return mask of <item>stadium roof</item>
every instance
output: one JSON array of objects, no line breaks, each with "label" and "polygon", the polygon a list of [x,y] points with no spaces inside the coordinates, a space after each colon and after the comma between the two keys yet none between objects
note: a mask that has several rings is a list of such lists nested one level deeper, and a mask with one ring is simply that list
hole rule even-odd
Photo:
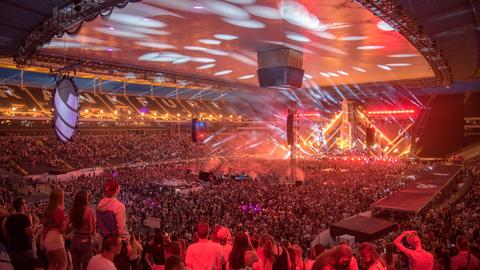
[{"label": "stadium roof", "polygon": [[[196,76],[248,86],[256,86],[256,51],[266,44],[283,44],[304,52],[305,79],[311,84],[323,86],[409,80],[420,80],[434,76],[434,72],[417,45],[411,43],[412,37],[404,36],[357,2],[374,2],[341,0],[318,1],[230,0],[226,1],[210,0],[191,1],[145,0],[140,2],[130,3],[123,8],[115,8],[111,14],[104,14],[91,21],[84,21],[76,36],[65,35],[52,40],[39,51],[44,54],[84,58],[88,60],[108,62],[147,68],[161,72],[171,72]],[[479,4],[463,0],[428,0],[422,1],[400,0],[401,8],[406,13],[398,14],[397,22],[412,17],[421,27],[418,31],[428,34],[448,61],[454,79],[478,79],[479,46],[478,41],[478,18],[475,11]],[[18,51],[21,44],[44,19],[51,17],[53,7],[64,8],[70,1],[18,1],[9,0],[0,2],[0,52],[10,56]],[[0,62],[4,66],[12,62],[9,58]]]}]

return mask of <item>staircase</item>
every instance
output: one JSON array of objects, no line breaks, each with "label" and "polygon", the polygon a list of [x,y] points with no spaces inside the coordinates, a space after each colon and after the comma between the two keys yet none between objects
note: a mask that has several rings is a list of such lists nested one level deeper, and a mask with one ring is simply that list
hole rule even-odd
[{"label": "staircase", "polygon": [[49,110],[46,110],[41,104],[30,92],[26,87],[20,87],[22,90],[26,92],[29,96],[41,110],[43,112],[48,114],[49,112]]},{"label": "staircase", "polygon": [[[62,164],[67,168],[70,170],[74,170],[75,168],[62,159],[57,156],[59,155],[54,154],[55,160],[59,161]],[[45,145],[41,140],[37,139],[35,142],[40,145],[44,147],[49,151],[51,150],[46,146]]]},{"label": "staircase", "polygon": [[470,145],[456,152],[449,156],[457,155],[462,156],[464,161],[467,161],[475,158],[480,156],[480,143],[475,144],[471,145]]},{"label": "staircase", "polygon": [[448,207],[449,207],[454,204],[460,200],[471,190],[475,183],[475,182],[479,180],[474,176],[470,175],[471,176],[465,176],[463,185],[460,190],[443,203],[441,204],[439,208],[442,209]]}]

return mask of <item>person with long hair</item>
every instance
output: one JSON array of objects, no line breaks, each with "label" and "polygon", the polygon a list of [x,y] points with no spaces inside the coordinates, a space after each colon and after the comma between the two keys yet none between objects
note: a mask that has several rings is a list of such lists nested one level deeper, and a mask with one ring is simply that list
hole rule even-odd
[{"label": "person with long hair", "polygon": [[318,244],[313,247],[310,250],[306,259],[305,260],[304,264],[305,270],[311,270],[314,263],[317,257],[325,251],[325,247],[321,244]]},{"label": "person with long hair", "polygon": [[48,270],[65,270],[67,267],[67,256],[65,247],[64,234],[67,223],[67,220],[64,213],[64,191],[60,188],[53,188],[50,193],[48,204],[44,212],[43,219],[43,230],[41,236],[42,245],[48,260]]},{"label": "person with long hair", "polygon": [[293,270],[303,270],[304,268],[304,264],[302,258],[302,252],[303,252],[301,248],[298,244],[294,244],[288,249],[290,257],[291,265],[290,269]]},{"label": "person with long hair", "polygon": [[155,233],[152,244],[147,247],[146,248],[146,259],[148,263],[152,270],[157,270],[162,269],[164,268],[165,260],[165,244],[164,233],[160,231],[159,231]]},{"label": "person with long hair", "polygon": [[93,240],[95,235],[96,223],[94,210],[89,205],[89,194],[85,191],[80,191],[75,194],[72,210],[71,208],[69,215],[70,227],[73,234],[71,248],[72,262],[73,270],[86,269],[89,261],[93,255]]},{"label": "person with long hair", "polygon": [[363,269],[370,270],[385,270],[387,269],[384,261],[380,257],[376,250],[374,245],[370,243],[362,243],[359,248],[360,255],[361,259],[361,263],[363,267]]},{"label": "person with long hair", "polygon": [[387,270],[395,270],[397,269],[398,259],[398,254],[395,253],[395,247],[392,243],[388,243],[385,250],[385,254],[383,255],[383,259],[385,262]]},{"label": "person with long hair", "polygon": [[350,263],[352,259],[352,251],[348,246],[344,245],[338,245],[333,248],[326,251],[319,255],[312,266],[312,270],[335,270],[335,269],[347,266],[350,267]]},{"label": "person with long hair", "polygon": [[139,262],[143,249],[142,245],[141,245],[140,241],[138,241],[135,235],[132,232],[130,240],[130,244],[132,248],[129,255],[130,264],[131,270],[137,270],[139,267]]},{"label": "person with long hair", "polygon": [[289,270],[291,266],[289,255],[287,249],[281,245],[277,244],[273,237],[269,235],[264,235],[262,238],[263,249],[264,261],[264,265],[263,269],[268,270]]},{"label": "person with long hair", "polygon": [[240,231],[235,234],[232,250],[228,259],[229,269],[233,270],[237,270],[242,269],[246,267],[245,257],[245,253],[250,250],[253,250],[253,247],[251,245],[248,234],[242,231]]}]

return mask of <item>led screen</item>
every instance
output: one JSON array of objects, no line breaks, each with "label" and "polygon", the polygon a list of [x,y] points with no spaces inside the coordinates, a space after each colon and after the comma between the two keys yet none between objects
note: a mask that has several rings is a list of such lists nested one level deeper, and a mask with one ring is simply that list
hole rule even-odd
[{"label": "led screen", "polygon": [[72,79],[64,78],[57,85],[55,89],[53,102],[54,114],[53,122],[55,134],[57,135],[57,138],[63,142],[71,141],[75,133],[77,128],[77,124],[79,116],[79,103],[77,89]]}]

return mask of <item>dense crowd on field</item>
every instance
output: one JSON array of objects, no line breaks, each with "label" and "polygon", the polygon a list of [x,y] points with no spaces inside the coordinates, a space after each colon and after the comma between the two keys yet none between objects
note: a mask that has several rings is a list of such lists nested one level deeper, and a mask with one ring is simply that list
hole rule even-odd
[{"label": "dense crowd on field", "polygon": [[[433,209],[415,217],[397,221],[399,229],[377,241],[349,246],[341,243],[331,246],[310,246],[316,236],[333,223],[369,209],[372,202],[393,192],[426,172],[429,167],[422,164],[401,162],[304,161],[298,164],[297,177],[305,182],[299,186],[288,185],[287,161],[239,159],[230,161],[212,160],[199,165],[220,175],[248,175],[248,180],[225,177],[194,192],[182,192],[182,187],[192,186],[198,177],[192,173],[195,166],[194,162],[131,167],[108,170],[97,176],[90,175],[67,181],[41,184],[27,180],[4,179],[0,191],[2,203],[1,210],[3,234],[1,239],[9,261],[23,269],[36,265],[41,267],[46,265],[52,269],[181,269],[286,269],[304,270],[317,269],[399,269],[410,261],[410,269],[463,269],[458,265],[468,262],[468,269],[478,269],[478,253],[480,204],[478,200],[480,189],[477,181],[470,192],[455,205],[441,209]],[[20,187],[30,191],[48,185],[50,197],[46,206],[38,202],[30,205],[14,191]],[[142,225],[148,217],[158,222],[158,229],[152,229]],[[470,164],[466,171],[478,177],[478,167]]]}]

